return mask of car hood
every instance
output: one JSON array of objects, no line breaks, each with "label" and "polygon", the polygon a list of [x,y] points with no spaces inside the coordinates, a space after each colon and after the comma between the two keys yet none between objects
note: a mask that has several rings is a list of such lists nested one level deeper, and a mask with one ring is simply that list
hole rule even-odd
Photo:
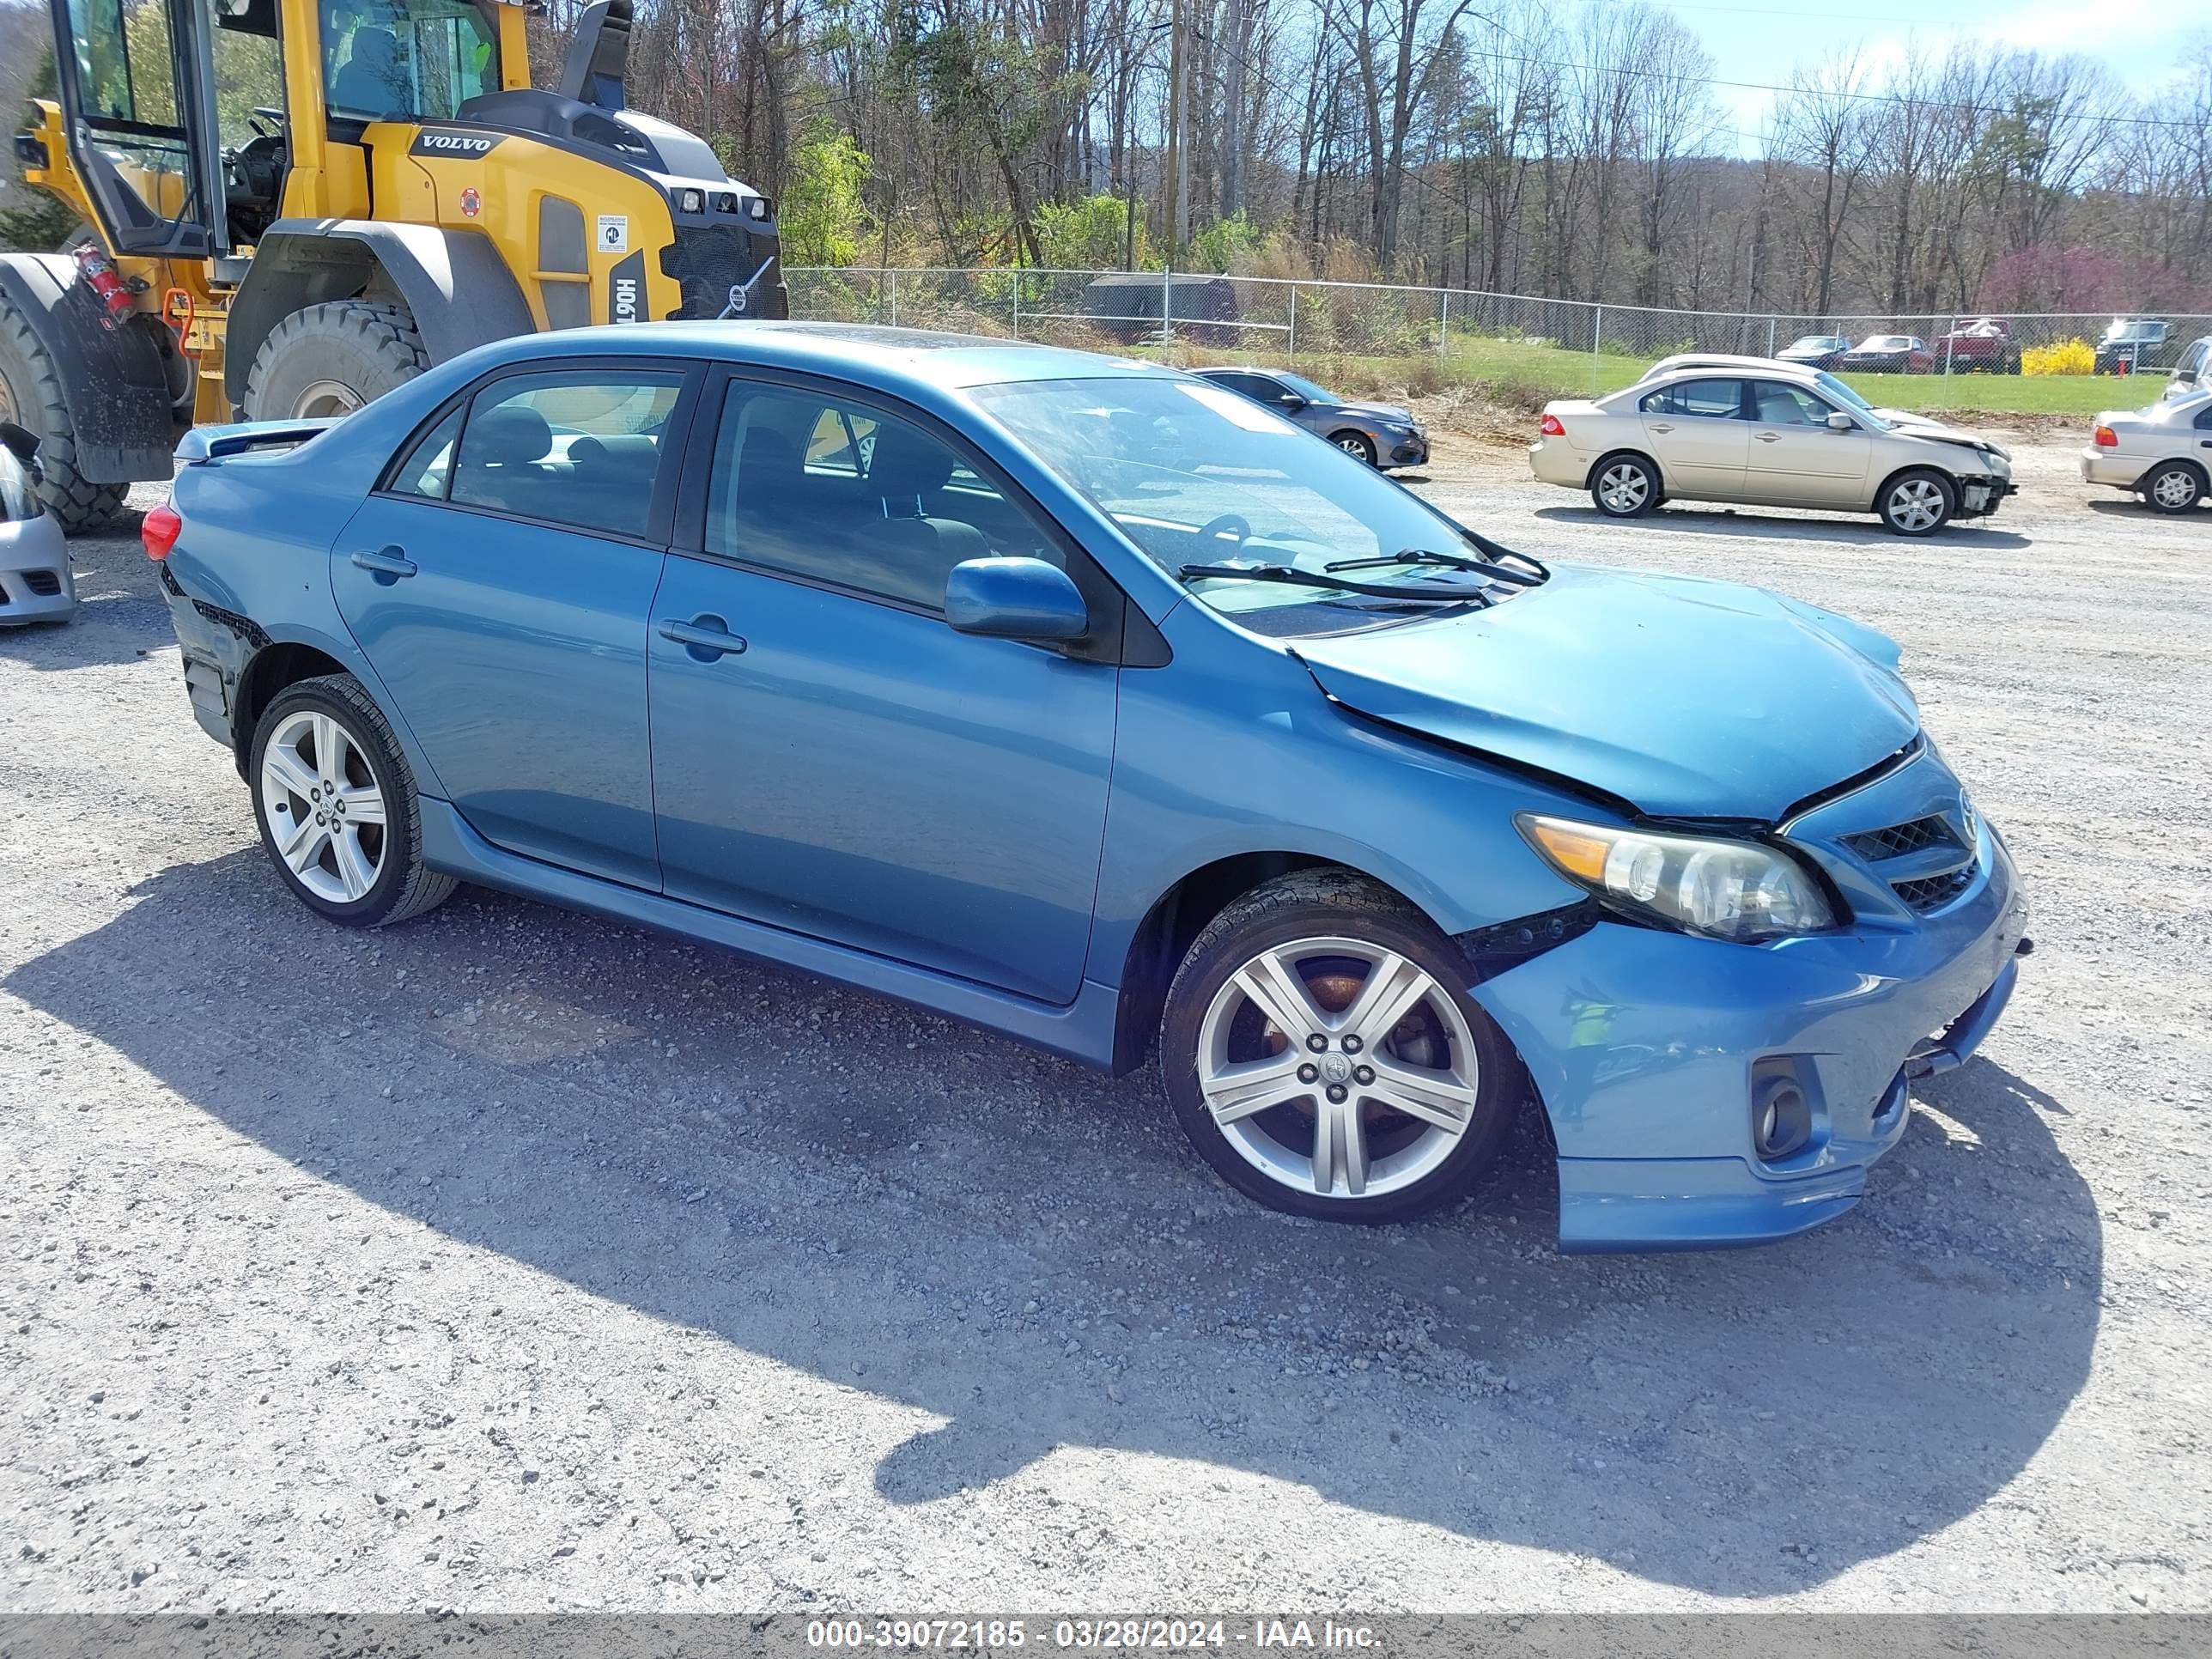
[{"label": "car hood", "polygon": [[2008,464],[2011,458],[2009,451],[1984,434],[1971,429],[1954,427],[1918,416],[1878,410],[1887,418],[1899,418],[1902,424],[1891,435],[1977,450],[1987,450]]},{"label": "car hood", "polygon": [[1341,410],[1367,417],[1404,424],[1413,424],[1416,418],[1409,410],[1403,407],[1360,401],[1341,403],[1336,406]]},{"label": "car hood", "polygon": [[1489,609],[1336,638],[1298,640],[1291,647],[1334,701],[1379,720],[1600,789],[1652,816],[1776,821],[1790,805],[1874,766],[1909,743],[1919,727],[1917,704],[1897,672],[1898,647],[1876,630],[1760,589],[1692,578],[1579,567],[1554,567],[1550,581]]}]

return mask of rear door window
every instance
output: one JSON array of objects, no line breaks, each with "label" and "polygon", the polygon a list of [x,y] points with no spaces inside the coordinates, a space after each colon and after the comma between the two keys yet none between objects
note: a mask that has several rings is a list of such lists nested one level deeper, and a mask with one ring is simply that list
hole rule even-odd
[{"label": "rear door window", "polygon": [[522,374],[505,377],[478,391],[471,405],[446,490],[451,501],[590,532],[642,538],[649,525],[671,421],[684,380],[681,371],[612,370]]},{"label": "rear door window", "polygon": [[1707,418],[1732,419],[1740,416],[1742,405],[1741,382],[1730,379],[1688,380],[1649,393],[1638,404],[1643,413]]}]

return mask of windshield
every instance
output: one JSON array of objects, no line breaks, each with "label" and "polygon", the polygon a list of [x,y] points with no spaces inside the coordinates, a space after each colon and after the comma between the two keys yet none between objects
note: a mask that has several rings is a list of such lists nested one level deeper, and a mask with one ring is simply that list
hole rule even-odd
[{"label": "windshield", "polygon": [[1285,386],[1311,403],[1324,404],[1337,404],[1342,401],[1334,393],[1314,382],[1296,374],[1279,370],[1269,371]]},{"label": "windshield", "polygon": [[1837,337],[1808,336],[1802,337],[1791,343],[1788,349],[1808,349],[1823,350],[1831,349],[1842,343]]},{"label": "windshield", "polygon": [[332,114],[365,120],[395,115],[450,118],[463,101],[501,86],[497,32],[487,5],[465,0],[324,0],[320,18],[326,98]]},{"label": "windshield", "polygon": [[[1333,561],[1384,560],[1356,574],[1364,581],[1480,598],[1483,583],[1466,575],[1389,560],[1407,549],[1450,554],[1469,550],[1461,529],[1373,469],[1249,399],[1204,380],[1166,376],[1018,382],[977,387],[973,394],[984,409],[1060,477],[1106,514],[1139,549],[1172,574],[1189,564],[1284,565],[1321,576]],[[1332,632],[1404,618],[1408,601],[1242,577],[1190,577],[1191,591],[1205,603],[1273,634]]]},{"label": "windshield", "polygon": [[1848,384],[1825,370],[1817,370],[1814,374],[1815,383],[1826,395],[1887,428],[1891,424],[1875,413],[1873,405]]}]

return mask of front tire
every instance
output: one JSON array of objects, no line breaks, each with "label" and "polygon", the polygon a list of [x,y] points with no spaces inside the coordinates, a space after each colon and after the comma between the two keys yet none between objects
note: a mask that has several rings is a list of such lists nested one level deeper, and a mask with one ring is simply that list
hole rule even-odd
[{"label": "front tire", "polygon": [[1518,1063],[1503,1034],[1462,988],[1468,971],[1450,943],[1401,900],[1346,871],[1312,870],[1270,881],[1231,903],[1195,939],[1170,987],[1161,1028],[1161,1064],[1174,1114],[1190,1142],[1228,1183],[1268,1207],[1316,1218],[1361,1223],[1400,1221],[1458,1200],[1496,1163],[1517,1095]]},{"label": "front tire", "polygon": [[1911,470],[1885,483],[1876,505],[1877,513],[1892,532],[1908,537],[1923,537],[1934,534],[1949,522],[1957,507],[1957,489],[1952,480],[1939,471],[1925,468]]},{"label": "front tire", "polygon": [[281,421],[343,417],[416,376],[431,364],[410,314],[403,307],[387,303],[348,300],[307,307],[283,318],[264,340],[249,369],[244,405],[246,419]]},{"label": "front tire", "polygon": [[2174,461],[2163,464],[2144,477],[2138,486],[2147,504],[2160,513],[2177,514],[2192,512],[2206,496],[2206,477],[2197,468],[2186,462]]},{"label": "front tire", "polygon": [[1341,450],[1372,467],[1377,465],[1377,455],[1374,445],[1364,434],[1354,430],[1347,429],[1333,434],[1329,441]]},{"label": "front tire", "polygon": [[1660,500],[1660,477],[1656,464],[1639,453],[1626,453],[1607,456],[1593,469],[1590,477],[1590,494],[1598,510],[1613,518],[1632,518],[1650,512]]},{"label": "front tire", "polygon": [[344,674],[298,681],[272,699],[257,725],[247,764],[253,809],[265,849],[284,883],[303,903],[331,921],[355,927],[385,927],[422,914],[450,896],[457,883],[422,864],[419,801],[410,769],[386,720],[357,681]]}]

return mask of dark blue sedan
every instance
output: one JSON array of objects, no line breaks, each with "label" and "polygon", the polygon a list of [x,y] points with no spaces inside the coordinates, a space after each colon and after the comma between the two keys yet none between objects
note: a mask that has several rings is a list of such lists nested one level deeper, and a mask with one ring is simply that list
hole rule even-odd
[{"label": "dark blue sedan", "polygon": [[277,877],[333,923],[380,927],[422,913],[465,880],[714,941],[924,1006],[1123,1072],[1153,1054],[1181,1127],[1223,1177],[1264,1203],[1317,1218],[1405,1217],[1466,1193],[1531,1101],[1550,1115],[1570,1249],[1747,1243],[1795,1232],[1846,1209],[1904,1126],[1911,1079],[1966,1059],[2012,991],[2024,917],[2007,850],[1923,735],[1891,643],[1866,628],[1755,589],[1541,563],[1455,524],[1352,457],[1234,392],[1171,370],[1048,348],[834,325],[682,324],[565,332],[497,343],[429,372],[338,424],[203,429],[185,440],[172,503],[148,515],[198,719],[234,753]]}]

